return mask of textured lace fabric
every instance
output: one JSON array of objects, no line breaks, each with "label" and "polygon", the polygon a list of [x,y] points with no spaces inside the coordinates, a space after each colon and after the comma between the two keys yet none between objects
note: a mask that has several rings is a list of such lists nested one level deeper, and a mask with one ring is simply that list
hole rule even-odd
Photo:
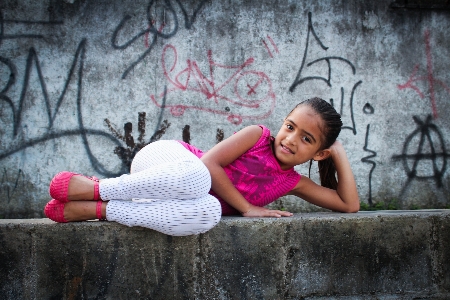
[{"label": "textured lace fabric", "polygon": [[146,146],[137,153],[131,165],[131,173],[115,178],[103,179],[100,183],[100,193],[103,200],[110,200],[106,209],[106,216],[107,220],[130,226],[140,226],[156,230],[168,235],[181,236],[203,233],[214,227],[219,222],[221,215],[221,207],[219,201],[209,193],[211,186],[211,177],[208,170],[201,160],[176,141],[168,140],[160,140]]}]

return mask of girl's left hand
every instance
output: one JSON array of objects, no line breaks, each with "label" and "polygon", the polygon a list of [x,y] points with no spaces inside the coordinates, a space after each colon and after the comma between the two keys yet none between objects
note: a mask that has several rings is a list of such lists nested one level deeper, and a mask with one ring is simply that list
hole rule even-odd
[{"label": "girl's left hand", "polygon": [[276,210],[272,210],[262,207],[254,206],[252,205],[250,209],[244,213],[242,213],[242,216],[247,217],[274,217],[278,218],[283,217],[289,217],[293,215],[292,213],[286,211]]},{"label": "girl's left hand", "polygon": [[331,152],[331,157],[334,158],[339,155],[339,152],[344,151],[345,153],[345,150],[341,142],[337,140],[336,140],[330,148]]}]

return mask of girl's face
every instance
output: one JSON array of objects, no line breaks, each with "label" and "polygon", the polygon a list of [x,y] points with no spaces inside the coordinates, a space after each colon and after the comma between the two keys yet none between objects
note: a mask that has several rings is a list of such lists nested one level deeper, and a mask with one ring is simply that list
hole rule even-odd
[{"label": "girl's face", "polygon": [[274,141],[274,154],[281,168],[286,170],[296,165],[309,161],[310,159],[321,160],[329,156],[329,149],[320,150],[323,134],[321,130],[323,126],[323,120],[313,109],[306,105],[300,105],[285,119]]}]

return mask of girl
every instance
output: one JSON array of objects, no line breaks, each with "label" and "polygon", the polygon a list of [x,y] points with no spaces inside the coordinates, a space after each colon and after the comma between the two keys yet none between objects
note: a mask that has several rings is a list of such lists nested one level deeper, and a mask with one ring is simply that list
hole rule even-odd
[{"label": "girl", "polygon": [[[241,215],[247,217],[290,217],[293,213],[263,207],[286,194],[295,195],[311,203],[334,211],[355,212],[359,211],[359,200],[355,182],[344,148],[337,140],[342,124],[340,116],[329,103],[319,98],[312,98],[299,104],[289,113],[275,138],[271,137],[270,132],[266,127],[254,125],[245,128],[215,146],[205,153],[190,145],[179,141],[160,141],[149,144],[137,153],[132,163],[130,173],[116,178],[99,180],[94,177],[90,178],[72,172],[61,172],[54,177],[50,185],[50,194],[53,198],[44,209],[46,216],[57,222],[66,222],[96,219],[104,219],[130,226],[143,226],[166,234],[179,236],[203,233],[215,226],[223,215]],[[294,171],[294,166],[313,160],[318,161],[322,187]]]}]

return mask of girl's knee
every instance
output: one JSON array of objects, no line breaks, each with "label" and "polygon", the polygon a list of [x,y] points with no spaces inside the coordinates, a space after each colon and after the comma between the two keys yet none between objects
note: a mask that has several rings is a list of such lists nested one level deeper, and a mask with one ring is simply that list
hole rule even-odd
[{"label": "girl's knee", "polygon": [[193,229],[192,229],[188,232],[186,232],[187,235],[196,234],[200,234],[205,233],[212,229],[213,228],[219,223],[220,219],[220,215],[209,215],[208,218],[202,218],[202,219],[197,225],[196,223]]},{"label": "girl's knee", "polygon": [[219,201],[214,197],[210,195],[206,195],[198,204],[198,207],[195,214],[186,217],[188,217],[187,221],[191,221],[195,218],[195,222],[192,223],[192,227],[189,229],[185,227],[186,231],[185,234],[201,234],[206,232],[210,230],[216,226],[219,222],[221,218],[221,206]]},{"label": "girl's knee", "polygon": [[210,227],[210,229],[217,225],[219,222],[221,218],[222,212],[222,208],[220,203],[218,199],[213,196],[208,194],[204,199],[204,203],[203,206],[207,209],[209,221],[208,223]]},{"label": "girl's knee", "polygon": [[211,176],[206,166],[200,161],[189,161],[187,162],[183,162],[183,167],[179,169],[183,169],[181,176],[180,181],[189,183],[190,182],[196,186],[199,195],[203,195],[208,194],[211,188]]}]

